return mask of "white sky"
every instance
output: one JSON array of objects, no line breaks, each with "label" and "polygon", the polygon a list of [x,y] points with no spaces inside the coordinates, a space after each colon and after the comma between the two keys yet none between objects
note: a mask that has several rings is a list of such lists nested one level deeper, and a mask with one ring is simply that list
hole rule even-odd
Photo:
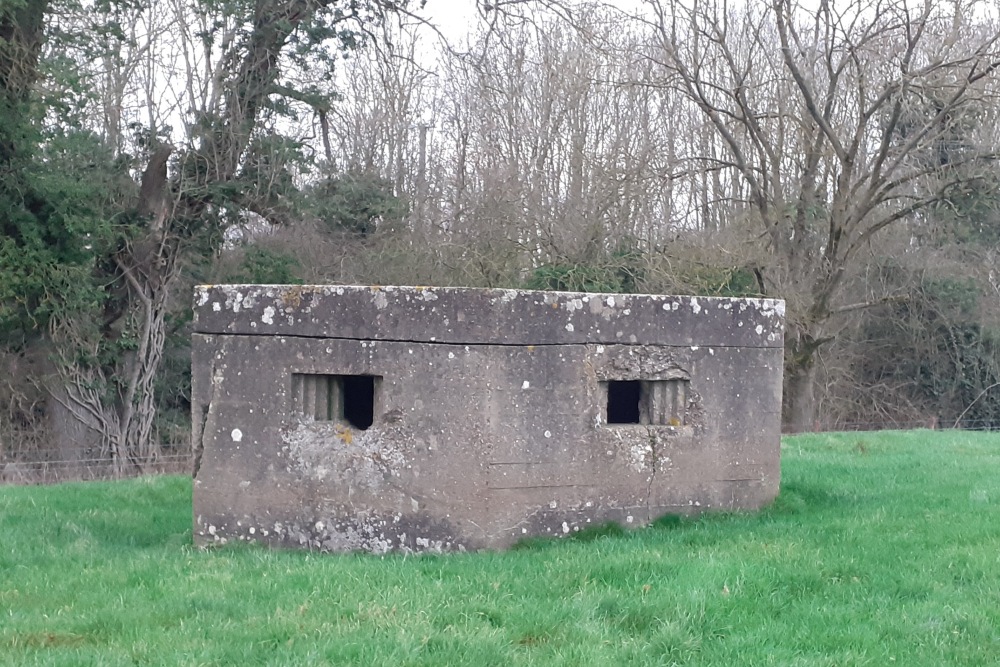
[{"label": "white sky", "polygon": [[476,7],[476,0],[428,0],[427,4],[424,9],[416,13],[427,18],[430,22],[437,26],[450,42],[461,38],[468,33],[471,26],[481,19]]}]

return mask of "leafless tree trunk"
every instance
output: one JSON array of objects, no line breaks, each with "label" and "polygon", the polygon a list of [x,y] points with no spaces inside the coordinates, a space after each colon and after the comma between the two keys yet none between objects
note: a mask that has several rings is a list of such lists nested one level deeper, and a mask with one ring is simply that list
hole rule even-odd
[{"label": "leafless tree trunk", "polygon": [[996,23],[974,17],[990,16],[986,5],[943,2],[821,2],[817,12],[786,0],[738,8],[713,0],[693,2],[651,0],[655,28],[669,74],[712,126],[724,151],[718,163],[745,183],[757,230],[773,259],[766,272],[768,291],[789,301],[791,315],[786,340],[786,416],[794,429],[808,429],[814,420],[816,353],[836,333],[830,323],[839,314],[866,305],[840,302],[844,281],[860,255],[884,228],[910,220],[961,181],[977,177],[996,157],[995,143],[971,136],[968,149],[945,162],[930,158],[956,125],[966,123],[973,133],[987,129],[996,104],[996,79],[1000,56]]}]

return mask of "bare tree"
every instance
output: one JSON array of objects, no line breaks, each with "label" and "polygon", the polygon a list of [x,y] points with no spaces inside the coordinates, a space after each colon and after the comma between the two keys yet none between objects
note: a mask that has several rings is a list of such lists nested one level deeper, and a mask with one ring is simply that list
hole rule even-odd
[{"label": "bare tree", "polygon": [[[844,301],[845,278],[882,229],[915,220],[923,210],[947,197],[951,189],[993,167],[997,146],[988,131],[995,116],[1000,33],[988,3],[896,0],[821,2],[815,11],[788,0],[738,8],[713,0],[650,0],[651,23],[659,40],[665,72],[710,123],[724,152],[706,157],[740,178],[750,220],[761,243],[768,292],[789,300],[789,326],[786,338],[786,407],[792,428],[808,429],[814,420],[814,391],[817,351],[835,335],[837,316],[878,303],[880,294],[856,302]],[[959,126],[967,133],[962,150],[943,153]]]}]

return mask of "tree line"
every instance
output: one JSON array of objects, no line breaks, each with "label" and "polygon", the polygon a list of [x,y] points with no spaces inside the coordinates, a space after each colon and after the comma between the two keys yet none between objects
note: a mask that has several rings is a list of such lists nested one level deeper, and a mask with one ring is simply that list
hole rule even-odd
[{"label": "tree line", "polygon": [[633,12],[598,2],[517,2],[483,5],[464,42],[447,44],[419,17],[420,7],[389,0],[178,0],[153,5],[126,0],[0,0],[0,377],[0,457],[14,457],[46,443],[64,460],[100,458],[124,473],[185,438],[189,389],[187,346],[191,286],[198,282],[372,282],[773,297],[787,300],[785,422],[793,430],[860,422],[954,421],[1000,425],[1000,221],[997,165],[1000,22],[992,3],[966,0],[838,0],[803,5],[787,0],[737,5],[714,0],[648,0]]}]

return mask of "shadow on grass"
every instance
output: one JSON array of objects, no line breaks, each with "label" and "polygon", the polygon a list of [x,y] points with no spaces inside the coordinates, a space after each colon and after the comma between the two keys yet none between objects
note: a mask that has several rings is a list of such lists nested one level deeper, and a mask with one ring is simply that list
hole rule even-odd
[{"label": "shadow on grass", "polygon": [[565,543],[589,543],[601,539],[628,539],[631,531],[627,530],[617,523],[609,521],[604,523],[588,527],[564,537],[541,536],[524,538],[516,542],[510,547],[510,551],[540,550],[550,548],[554,545]]},{"label": "shadow on grass", "polygon": [[707,512],[698,515],[666,514],[653,520],[645,527],[637,529],[627,529],[614,522],[608,522],[587,528],[565,537],[540,536],[521,539],[511,547],[511,551],[538,550],[550,549],[559,544],[588,543],[600,540],[628,540],[640,535],[648,535],[654,532],[674,532],[691,530],[695,528],[737,522],[764,522],[769,520],[794,518],[798,519],[830,509],[842,507],[845,501],[844,496],[823,485],[806,483],[798,481],[784,483],[777,498],[769,505],[757,511],[749,510],[741,511]]},{"label": "shadow on grass", "polygon": [[801,516],[843,506],[845,502],[845,496],[828,486],[795,481],[783,483],[778,496],[771,504],[761,510],[761,515],[775,518],[797,516]]}]

